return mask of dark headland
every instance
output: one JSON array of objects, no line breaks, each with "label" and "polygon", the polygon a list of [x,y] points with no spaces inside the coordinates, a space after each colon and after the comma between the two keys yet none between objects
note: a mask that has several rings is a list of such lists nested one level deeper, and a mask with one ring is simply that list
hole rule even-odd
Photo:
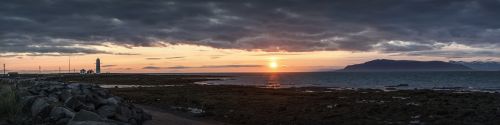
[{"label": "dark headland", "polygon": [[472,69],[468,67],[461,64],[445,62],[441,61],[425,61],[403,60],[392,60],[382,59],[378,59],[359,64],[351,65],[347,66],[343,69],[337,71],[471,71]]}]

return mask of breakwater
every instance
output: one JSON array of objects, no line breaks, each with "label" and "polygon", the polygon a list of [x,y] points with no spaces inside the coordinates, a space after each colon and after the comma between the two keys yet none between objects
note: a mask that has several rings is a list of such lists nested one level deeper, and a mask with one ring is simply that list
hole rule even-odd
[{"label": "breakwater", "polygon": [[15,86],[15,90],[18,96],[20,109],[15,119],[10,120],[16,124],[31,125],[116,125],[140,125],[144,122],[151,119],[151,115],[145,113],[142,109],[138,108],[119,97],[111,95],[108,90],[93,84],[81,83],[67,83],[47,81],[39,81],[32,79],[17,80],[11,79],[0,79],[3,83],[8,83]]}]

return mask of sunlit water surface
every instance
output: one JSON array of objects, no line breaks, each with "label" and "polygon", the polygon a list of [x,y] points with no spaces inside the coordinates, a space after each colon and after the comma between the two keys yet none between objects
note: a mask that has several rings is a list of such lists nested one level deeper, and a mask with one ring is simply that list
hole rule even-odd
[{"label": "sunlit water surface", "polygon": [[474,71],[470,72],[323,72],[301,73],[223,73],[207,74],[210,75],[233,76],[224,80],[200,82],[197,84],[218,85],[239,85],[265,87],[276,88],[301,87],[309,87],[313,86],[320,87],[360,88],[374,88],[378,89],[392,87],[403,89],[454,89],[487,90],[495,91],[500,90],[500,72],[489,72]]}]

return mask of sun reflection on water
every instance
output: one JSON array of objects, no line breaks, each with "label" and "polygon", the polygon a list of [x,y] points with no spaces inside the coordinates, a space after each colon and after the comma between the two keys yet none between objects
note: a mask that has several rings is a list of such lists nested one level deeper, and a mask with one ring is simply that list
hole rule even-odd
[{"label": "sun reflection on water", "polygon": [[266,88],[272,88],[274,89],[281,88],[281,84],[279,82],[279,74],[277,73],[271,73],[268,78],[266,86]]}]

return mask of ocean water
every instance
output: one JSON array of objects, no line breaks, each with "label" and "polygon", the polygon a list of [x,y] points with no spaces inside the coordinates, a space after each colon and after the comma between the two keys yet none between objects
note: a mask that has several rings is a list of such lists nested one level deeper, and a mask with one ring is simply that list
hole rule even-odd
[{"label": "ocean water", "polygon": [[500,72],[493,72],[472,71],[468,72],[322,72],[300,73],[237,73],[215,74],[210,75],[232,76],[229,78],[224,80],[214,81],[208,81],[200,84],[229,85],[239,85],[265,87],[279,88],[296,87],[309,87],[313,86],[318,87],[360,88],[374,88],[378,89],[392,87],[407,89],[450,89],[491,90],[495,91],[500,90]]}]

